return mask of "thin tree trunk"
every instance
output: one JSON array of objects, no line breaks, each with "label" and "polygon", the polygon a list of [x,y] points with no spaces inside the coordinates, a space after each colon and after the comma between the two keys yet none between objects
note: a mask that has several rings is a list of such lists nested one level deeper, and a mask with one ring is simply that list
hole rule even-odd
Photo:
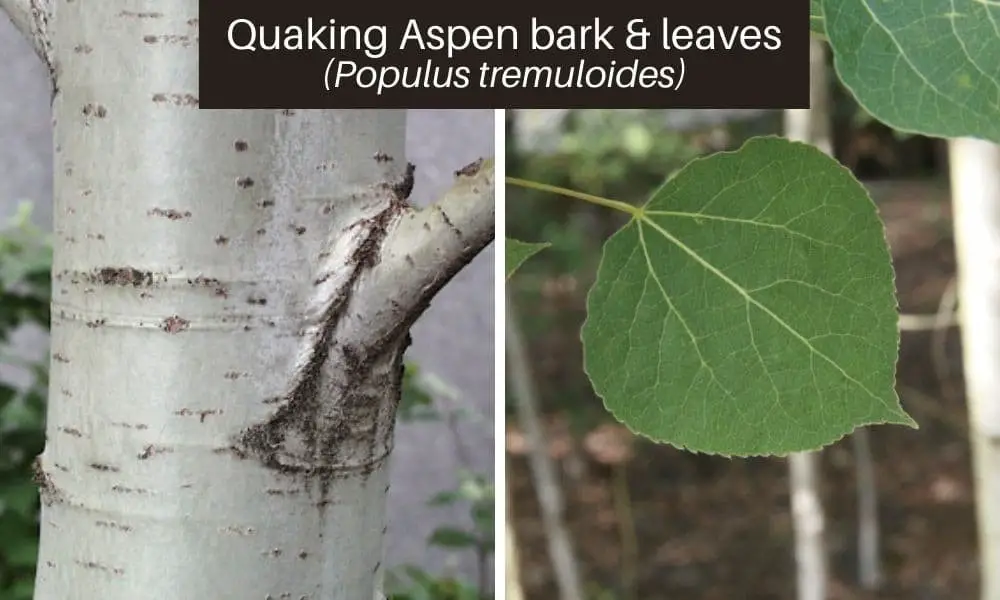
[{"label": "thin tree trunk", "polygon": [[508,291],[506,301],[506,323],[507,371],[518,413],[518,420],[525,433],[529,449],[529,461],[540,506],[550,557],[562,600],[583,600],[584,596],[578,566],[569,532],[563,520],[564,502],[556,474],[547,450],[537,410],[537,402],[526,350],[511,297]]},{"label": "thin tree trunk", "polygon": [[511,516],[512,512],[512,497],[509,484],[506,488],[506,505],[507,509],[505,517],[505,586],[506,600],[524,600],[524,591],[520,580],[519,555],[517,548],[516,534]]},{"label": "thin tree trunk", "polygon": [[494,237],[492,161],[470,170],[435,207],[419,212],[406,204],[405,111],[198,111],[197,0],[157,0],[138,5],[122,0],[60,3],[55,15],[35,0],[0,0],[54,70],[55,171],[52,354],[46,448],[35,465],[43,501],[35,600],[133,600],[137,598],[297,598],[351,600],[380,597],[388,469],[408,329],[435,293]]},{"label": "thin tree trunk", "polygon": [[1000,372],[997,363],[1000,352],[1000,146],[977,139],[955,139],[949,141],[949,158],[958,271],[957,282],[966,392],[969,409],[970,431],[977,501],[982,600],[1000,600],[1000,465]]},{"label": "thin tree trunk", "polygon": [[858,508],[858,544],[859,578],[861,585],[866,589],[875,591],[882,583],[882,574],[880,556],[880,531],[878,515],[878,498],[873,457],[871,449],[870,434],[868,428],[859,428],[852,435],[856,469],[856,481]]},{"label": "thin tree trunk", "polygon": [[[822,600],[826,599],[827,579],[827,563],[824,539],[824,517],[819,491],[818,452],[794,453],[789,456],[790,491],[795,535],[795,552],[797,567],[797,596],[799,600]],[[829,94],[825,58],[825,47],[820,40],[810,39],[810,91],[811,109],[785,110],[785,135],[790,139],[813,144],[829,155],[832,151],[832,139],[830,133]]]}]

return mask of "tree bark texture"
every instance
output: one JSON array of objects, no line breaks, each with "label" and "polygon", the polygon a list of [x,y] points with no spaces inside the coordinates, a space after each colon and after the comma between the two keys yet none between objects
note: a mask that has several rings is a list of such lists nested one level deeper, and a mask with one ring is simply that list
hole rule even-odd
[{"label": "tree bark texture", "polygon": [[194,0],[58,2],[51,12],[37,1],[0,0],[52,69],[55,149],[52,356],[46,447],[35,466],[43,503],[36,600],[233,599],[353,600],[380,597],[389,458],[409,327],[440,288],[493,239],[493,161],[477,161],[457,174],[454,188],[433,207],[418,211],[407,203],[413,172],[404,157],[405,110],[198,110],[198,3]]},{"label": "tree bark texture", "polygon": [[949,139],[949,155],[958,275],[957,279],[966,395],[969,408],[970,432],[977,505],[982,600],[1000,600],[1000,460],[1000,313],[1000,146],[978,139]]}]

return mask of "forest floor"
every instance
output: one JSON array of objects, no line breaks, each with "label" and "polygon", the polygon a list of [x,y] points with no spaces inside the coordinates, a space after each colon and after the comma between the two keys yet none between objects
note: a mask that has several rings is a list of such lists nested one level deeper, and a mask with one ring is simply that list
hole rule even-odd
[{"label": "forest floor", "polygon": [[[566,409],[546,410],[549,450],[558,463],[567,506],[568,524],[591,600],[629,598],[623,591],[622,571],[636,573],[635,600],[792,600],[795,596],[795,571],[786,461],[778,459],[726,459],[685,453],[669,447],[635,441],[634,457],[618,467],[599,463],[573,439]],[[975,519],[958,329],[948,328],[940,331],[903,331],[897,379],[902,405],[920,424],[919,431],[893,425],[869,428],[877,480],[883,583],[877,591],[864,591],[858,583],[857,549],[857,509],[853,444],[851,436],[822,451],[822,492],[831,574],[830,600],[971,600],[978,597]],[[913,314],[934,314],[954,277],[955,261],[946,191],[905,181],[874,189],[894,258],[900,311]],[[507,473],[522,581],[528,600],[558,599],[537,500],[516,419],[508,418]],[[581,389],[579,334],[586,290],[564,285],[565,293],[521,310],[524,317],[556,314],[578,324],[532,337],[533,367],[543,395]],[[623,531],[635,531],[635,551],[623,550]],[[587,427],[607,432],[608,424]]]}]

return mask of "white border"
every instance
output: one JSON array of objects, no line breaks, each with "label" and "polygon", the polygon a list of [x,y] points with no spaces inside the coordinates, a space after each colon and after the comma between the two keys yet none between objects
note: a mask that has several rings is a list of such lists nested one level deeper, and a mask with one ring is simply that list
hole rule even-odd
[{"label": "white border", "polygon": [[494,573],[495,577],[494,600],[504,600],[506,596],[506,522],[507,518],[506,501],[506,454],[505,450],[506,430],[505,418],[506,414],[505,331],[505,239],[503,232],[505,222],[505,185],[504,181],[506,161],[506,109],[495,109],[495,152],[494,157],[495,179],[495,220],[497,232],[495,239],[494,320],[495,371],[494,420],[495,449],[494,488],[495,492]]}]

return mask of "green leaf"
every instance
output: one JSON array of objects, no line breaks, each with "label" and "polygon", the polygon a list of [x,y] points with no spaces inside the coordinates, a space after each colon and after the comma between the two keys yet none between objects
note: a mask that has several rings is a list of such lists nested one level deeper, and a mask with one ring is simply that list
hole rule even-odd
[{"label": "green leaf", "polygon": [[810,0],[810,29],[812,33],[825,37],[825,27],[822,3],[822,0]]},{"label": "green leaf", "polygon": [[39,496],[38,487],[33,481],[29,480],[7,484],[0,493],[0,512],[10,511],[28,521],[34,517]]},{"label": "green leaf", "polygon": [[478,544],[478,539],[475,534],[467,531],[449,527],[443,527],[435,530],[429,538],[429,544],[443,547],[454,548],[462,548],[473,547]]},{"label": "green leaf", "polygon": [[30,576],[15,582],[11,588],[5,592],[6,596],[5,595],[6,600],[32,600],[34,593],[34,578]]},{"label": "green leaf", "polygon": [[814,147],[774,137],[753,138],[737,151],[720,153],[691,162],[656,191],[640,213],[606,242],[596,282],[588,295],[588,315],[582,331],[586,372],[609,410],[634,432],[690,450],[726,455],[776,455],[819,448],[868,423],[916,424],[900,407],[894,388],[894,369],[899,340],[893,273],[883,228],[867,192],[848,170]]},{"label": "green leaf", "polygon": [[1000,143],[1000,3],[995,0],[909,0],[894,2],[882,0],[822,0],[826,32],[834,56],[837,74],[855,96],[861,106],[881,121],[899,130],[939,137],[976,137]]},{"label": "green leaf", "polygon": [[505,245],[506,249],[505,253],[506,265],[506,279],[509,279],[516,270],[529,258],[551,244],[547,243],[532,243],[524,242],[509,238],[506,238]]},{"label": "green leaf", "polygon": [[8,546],[5,550],[5,561],[10,567],[19,568],[31,568],[36,565],[38,553],[38,541],[33,538],[25,539],[21,538],[17,543]]},{"label": "green leaf", "polygon": [[433,404],[433,399],[427,391],[421,384],[419,367],[415,364],[410,362],[405,362],[400,403],[398,409],[397,418],[404,421],[412,420],[414,415]]},{"label": "green leaf", "polygon": [[464,499],[463,495],[457,490],[447,490],[436,494],[426,503],[430,506],[442,506],[454,504]]}]

